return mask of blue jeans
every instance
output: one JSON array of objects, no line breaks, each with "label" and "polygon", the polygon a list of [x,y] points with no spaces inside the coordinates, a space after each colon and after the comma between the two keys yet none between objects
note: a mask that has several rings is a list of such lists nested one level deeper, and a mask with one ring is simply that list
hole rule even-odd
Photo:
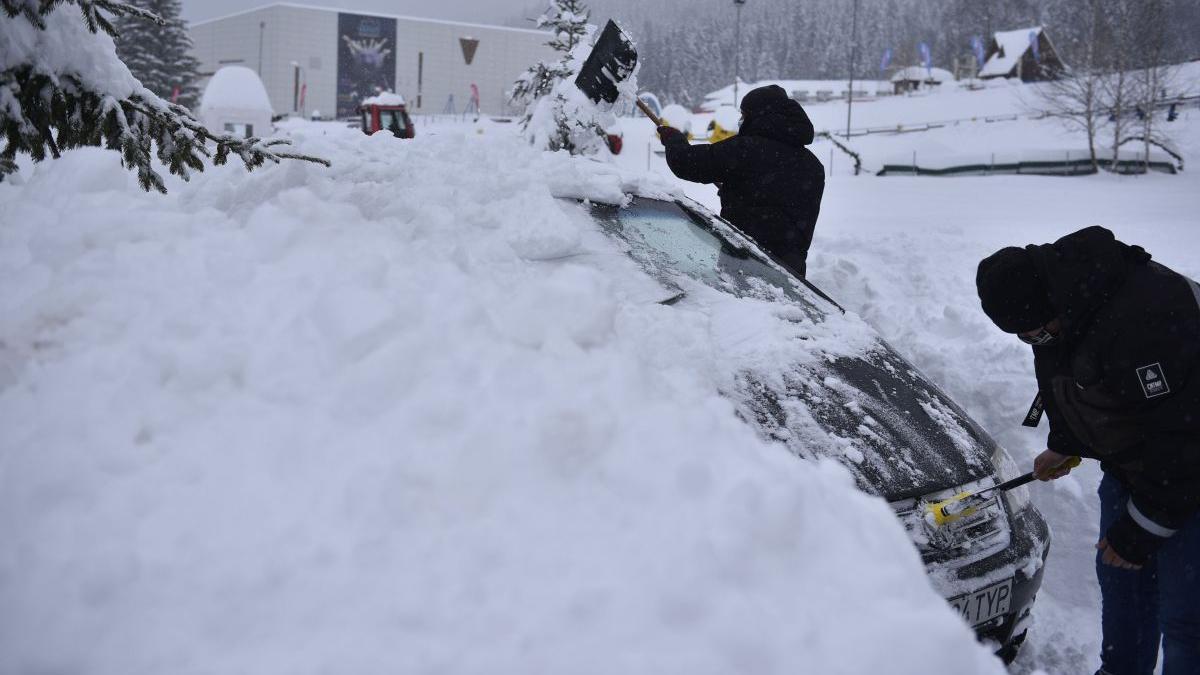
[{"label": "blue jeans", "polygon": [[[1102,596],[1102,672],[1112,675],[1151,675],[1155,668],[1161,638],[1164,656],[1163,675],[1195,675],[1200,673],[1200,529],[1200,514],[1167,541],[1141,570],[1125,570],[1102,564],[1098,553],[1096,562],[1097,574]],[[1125,510],[1129,495],[1128,490],[1117,480],[1106,473],[1099,487],[1102,535]]]}]

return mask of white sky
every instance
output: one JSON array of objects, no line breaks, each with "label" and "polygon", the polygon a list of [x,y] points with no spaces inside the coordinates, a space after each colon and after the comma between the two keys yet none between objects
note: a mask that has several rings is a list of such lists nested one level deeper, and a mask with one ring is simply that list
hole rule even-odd
[{"label": "white sky", "polygon": [[[299,4],[304,4],[343,9],[483,23],[504,23],[511,24],[513,19],[523,16],[535,16],[543,3],[536,0],[293,0]],[[182,0],[182,17],[189,21],[203,20],[271,4],[271,0]]]}]

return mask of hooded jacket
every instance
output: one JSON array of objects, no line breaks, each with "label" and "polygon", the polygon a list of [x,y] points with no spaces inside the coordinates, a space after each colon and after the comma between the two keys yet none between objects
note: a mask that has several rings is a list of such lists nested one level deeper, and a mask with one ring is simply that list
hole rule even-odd
[{"label": "hooded jacket", "polygon": [[762,247],[801,275],[805,274],[805,261],[819,213],[825,180],[823,166],[807,148],[814,140],[813,126],[800,104],[788,97],[781,87],[771,86],[755,90],[746,96],[742,105],[744,120],[737,136],[711,145],[690,145],[681,134],[667,137],[666,152],[667,163],[675,175],[686,181],[717,184],[721,201],[721,216],[752,238]]},{"label": "hooded jacket", "polygon": [[1139,563],[1195,515],[1200,503],[1200,285],[1153,261],[1141,247],[1126,245],[1103,227],[1089,227],[1046,245],[1026,247],[1046,284],[1051,304],[1063,325],[1058,343],[1034,347],[1036,375],[1051,427],[1047,447],[1062,454],[1095,458],[1130,489],[1132,496],[1125,513],[1105,536],[1120,555],[1131,562]]}]

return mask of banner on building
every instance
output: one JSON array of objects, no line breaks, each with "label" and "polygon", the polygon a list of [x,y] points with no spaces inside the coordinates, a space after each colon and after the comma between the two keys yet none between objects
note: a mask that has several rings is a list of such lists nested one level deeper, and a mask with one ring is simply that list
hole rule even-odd
[{"label": "banner on building", "polygon": [[396,19],[345,13],[338,14],[337,114],[338,118],[354,116],[361,101],[381,91],[394,91],[396,71]]}]

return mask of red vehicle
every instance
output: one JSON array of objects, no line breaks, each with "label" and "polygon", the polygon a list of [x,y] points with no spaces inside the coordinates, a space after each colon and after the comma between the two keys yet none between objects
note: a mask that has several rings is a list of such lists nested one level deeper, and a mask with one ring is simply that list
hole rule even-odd
[{"label": "red vehicle", "polygon": [[389,93],[385,93],[363,100],[360,108],[361,122],[363,132],[370,135],[380,131],[387,130],[399,138],[410,139],[415,137],[415,128],[411,119],[407,112],[405,101],[400,95]]}]

